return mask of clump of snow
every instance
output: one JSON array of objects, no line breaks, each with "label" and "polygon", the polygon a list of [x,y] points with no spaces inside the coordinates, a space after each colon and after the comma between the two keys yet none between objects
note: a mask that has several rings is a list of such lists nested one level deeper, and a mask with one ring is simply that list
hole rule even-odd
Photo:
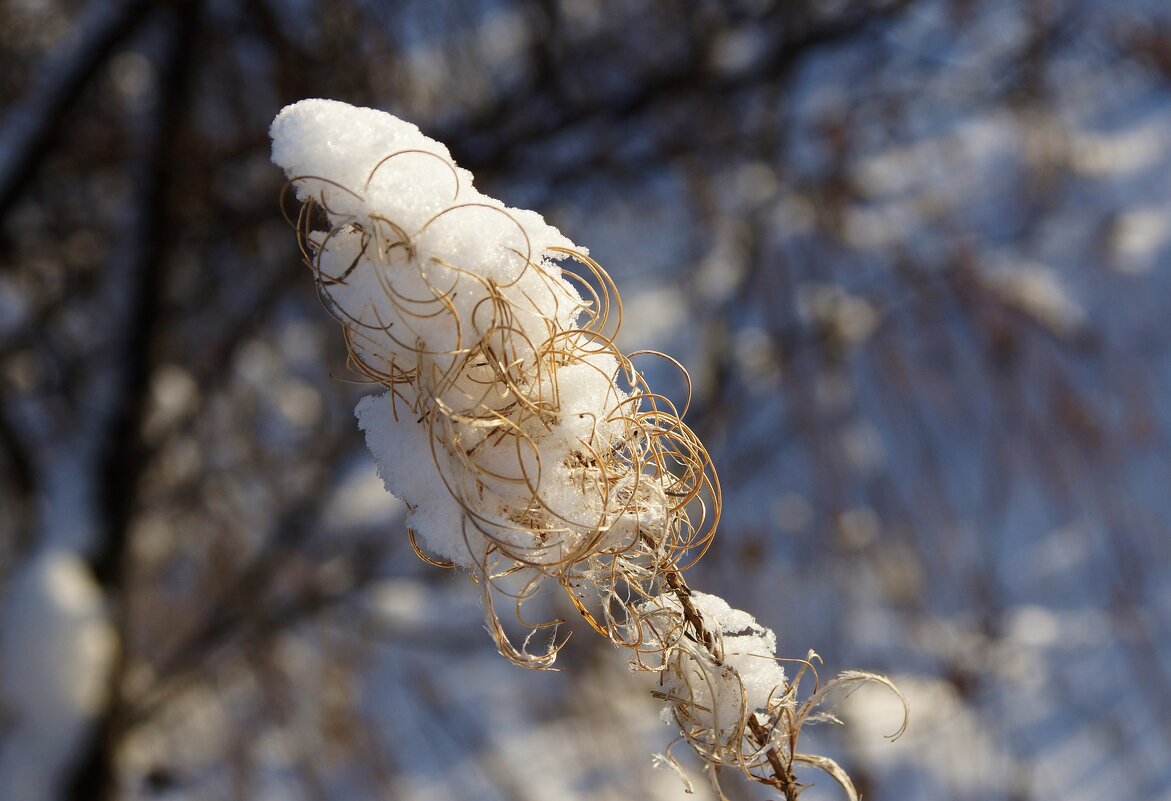
[{"label": "clump of snow", "polygon": [[109,664],[115,649],[116,636],[110,626],[100,591],[85,564],[74,551],[55,549],[35,557],[23,567],[9,589],[4,621],[0,685],[7,703],[19,708],[24,700],[37,698],[36,717],[43,721],[88,716],[103,708],[106,690],[104,670],[96,669]]},{"label": "clump of snow", "polygon": [[467,566],[474,564],[473,557],[482,547],[473,549],[464,540],[464,515],[445,483],[431,454],[432,446],[428,432],[421,423],[403,413],[396,417],[391,410],[392,397],[390,392],[379,396],[368,396],[360,401],[355,410],[360,428],[365,432],[367,445],[378,465],[378,472],[388,490],[406,503],[408,510],[407,522],[426,544],[429,551],[436,556]]},{"label": "clump of snow", "polygon": [[20,569],[7,591],[0,638],[0,693],[2,704],[12,726],[0,751],[0,798],[48,801],[55,796],[54,782],[74,753],[94,716],[105,706],[110,669],[117,650],[117,636],[102,601],[102,595],[83,560],[72,550],[54,548],[32,557]]},{"label": "clump of snow", "polygon": [[571,330],[584,306],[578,291],[562,277],[554,247],[584,252],[534,212],[510,208],[474,189],[472,174],[455,166],[446,147],[420,133],[417,127],[385,113],[327,100],[306,100],[284,108],[272,123],[273,159],[288,175],[300,200],[313,200],[326,212],[331,228],[311,234],[323,296],[350,331],[354,353],[373,370],[415,369],[435,388],[438,398],[459,412],[504,406],[509,401],[485,375],[493,365],[482,363],[480,373],[461,369],[460,361],[486,340],[502,352],[494,354],[514,371],[531,368],[538,347],[559,331]]},{"label": "clump of snow", "polygon": [[722,739],[739,738],[748,715],[773,710],[784,701],[786,678],[784,668],[776,659],[776,636],[772,630],[760,625],[750,613],[733,608],[719,596],[694,591],[689,597],[694,610],[699,614],[707,631],[715,637],[717,658],[706,648],[684,635],[684,608],[676,595],[662,595],[645,602],[640,609],[643,615],[644,639],[641,650],[651,653],[662,673],[662,685],[668,704],[664,711],[665,720],[672,717],[685,729],[698,729],[717,733]]},{"label": "clump of snow", "polygon": [[[453,161],[445,145],[425,137],[416,126],[374,109],[354,107],[338,101],[311,99],[292,104],[278,113],[270,128],[273,161],[292,178],[312,176],[329,180],[333,186],[298,185],[298,197],[304,200],[319,189],[329,208],[339,215],[367,216],[366,211],[388,208],[395,209],[400,226],[417,229],[429,217],[442,210],[456,195],[460,182],[471,188],[472,174],[452,167]],[[397,152],[409,153],[409,158],[370,175],[379,162]]]},{"label": "clump of snow", "polygon": [[1131,274],[1147,273],[1156,266],[1171,237],[1171,209],[1164,207],[1140,207],[1119,214],[1112,231],[1111,242],[1114,258],[1112,265],[1120,272]]},{"label": "clump of snow", "polygon": [[1076,333],[1084,324],[1086,313],[1084,309],[1070,294],[1066,285],[1055,271],[1044,265],[1030,263],[1006,264],[993,265],[984,275],[985,283],[1004,300],[1060,336],[1066,336]]}]

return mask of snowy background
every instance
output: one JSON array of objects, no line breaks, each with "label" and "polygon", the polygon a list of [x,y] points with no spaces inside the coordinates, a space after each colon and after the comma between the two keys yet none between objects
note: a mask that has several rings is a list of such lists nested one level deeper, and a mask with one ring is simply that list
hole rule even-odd
[{"label": "snowy background", "polygon": [[[848,726],[815,729],[812,743],[846,765],[870,801],[1171,800],[1171,7],[1159,0],[862,0],[687,2],[680,0],[286,0],[3,0],[0,12],[0,800],[178,799],[681,799],[683,785],[649,758],[671,739],[643,680],[581,622],[555,673],[522,672],[494,652],[469,582],[414,559],[398,504],[382,491],[351,411],[367,389],[347,369],[339,330],[322,310],[277,204],[283,177],[269,162],[267,125],[285,102],[320,95],[391,110],[447,144],[484,192],[542,213],[610,270],[625,300],[624,347],[665,349],[692,371],[696,394],[689,420],[711,449],[725,489],[726,515],[714,548],[688,578],[777,630],[782,654],[821,653],[829,673],[850,667],[888,672],[912,700],[911,732],[891,745],[898,712],[880,691],[856,693],[841,709]],[[680,399],[685,387],[665,371],[654,378]],[[734,801],[769,797],[728,781]],[[802,799],[837,798],[827,780]]]}]

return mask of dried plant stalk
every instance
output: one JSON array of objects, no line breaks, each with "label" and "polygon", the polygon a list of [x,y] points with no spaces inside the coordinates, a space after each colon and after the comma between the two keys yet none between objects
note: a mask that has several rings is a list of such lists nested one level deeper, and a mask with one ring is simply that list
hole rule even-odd
[{"label": "dried plant stalk", "polygon": [[[525,668],[551,668],[563,643],[555,634],[559,620],[528,622],[521,607],[545,588],[560,589],[595,631],[632,654],[631,667],[658,674],[661,696],[685,740],[704,762],[719,797],[718,767],[731,767],[795,800],[801,790],[794,768],[806,764],[830,775],[851,799],[858,797],[846,773],[828,758],[797,751],[798,734],[833,689],[874,681],[895,689],[880,675],[847,672],[799,701],[798,682],[812,667],[812,653],[790,681],[775,653],[775,635],[719,599],[691,591],[682,572],[708,549],[721,516],[721,490],[709,453],[670,400],[654,391],[615,342],[623,308],[616,287],[599,264],[532,213],[510,209],[478,193],[444,148],[391,116],[327,101],[304,101],[283,111],[273,124],[274,158],[290,175],[289,188],[301,205],[289,218],[324,305],[343,327],[353,369],[388,392],[359,404],[359,417],[389,485],[411,508],[410,544],[421,558],[438,567],[465,567],[482,588],[489,631],[502,655]],[[505,600],[531,632],[519,645],[509,638],[496,609]],[[554,632],[535,653],[528,645],[546,628]],[[380,136],[400,146],[379,152]]]}]

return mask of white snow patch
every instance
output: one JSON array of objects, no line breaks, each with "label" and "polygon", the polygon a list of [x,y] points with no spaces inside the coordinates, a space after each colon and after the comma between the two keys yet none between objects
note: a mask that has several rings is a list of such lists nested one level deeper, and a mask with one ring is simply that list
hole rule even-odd
[{"label": "white snow patch", "polygon": [[772,630],[762,626],[747,612],[733,608],[719,596],[694,591],[690,599],[710,633],[716,636],[723,659],[718,665],[701,646],[692,647],[679,636],[682,605],[674,595],[661,595],[642,604],[640,609],[644,617],[645,648],[649,653],[664,647],[670,651],[662,676],[662,690],[670,699],[663,713],[664,721],[680,714],[673,701],[682,702],[685,719],[678,721],[686,726],[693,720],[722,738],[736,731],[742,715],[773,706],[785,691],[786,679],[783,666],[776,661],[776,636]]},{"label": "white snow patch", "polygon": [[94,716],[102,710],[107,697],[109,674],[119,644],[98,587],[83,560],[73,550],[55,549],[42,552],[23,564],[7,592],[0,634],[0,696],[13,724],[0,751],[0,798],[45,801],[54,798],[58,789],[55,784],[63,768],[68,765]]},{"label": "white snow patch", "polygon": [[1113,265],[1119,272],[1134,274],[1146,273],[1154,268],[1160,254],[1171,239],[1171,208],[1149,206],[1130,209],[1122,213],[1115,222],[1112,241],[1115,258]]}]

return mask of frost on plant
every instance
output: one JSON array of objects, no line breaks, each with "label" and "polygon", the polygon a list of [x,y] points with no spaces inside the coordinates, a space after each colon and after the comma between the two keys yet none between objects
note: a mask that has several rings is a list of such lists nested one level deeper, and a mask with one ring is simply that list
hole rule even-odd
[{"label": "frost on plant", "polygon": [[885,679],[869,674],[846,673],[799,701],[796,688],[810,662],[803,660],[788,680],[772,632],[716,597],[691,591],[682,574],[709,546],[720,516],[721,492],[709,455],[670,400],[656,393],[613,343],[622,316],[618,292],[600,266],[535,212],[511,209],[475,190],[471,174],[455,165],[445,147],[394,116],[333,101],[307,100],[285,108],[272,123],[273,159],[286,173],[300,206],[292,221],[325,306],[342,325],[354,369],[387,390],[358,404],[357,417],[388,489],[407,503],[410,541],[421,558],[437,566],[466,568],[482,589],[489,628],[502,654],[525,667],[550,668],[562,644],[554,635],[510,641],[496,611],[506,602],[534,634],[556,627],[557,621],[530,621],[522,606],[545,587],[563,590],[594,630],[632,653],[631,667],[657,674],[665,710],[717,780],[718,766],[731,766],[795,799],[800,790],[793,768],[804,763],[829,772],[853,798],[851,782],[831,760],[797,752],[798,731],[833,687]]}]

